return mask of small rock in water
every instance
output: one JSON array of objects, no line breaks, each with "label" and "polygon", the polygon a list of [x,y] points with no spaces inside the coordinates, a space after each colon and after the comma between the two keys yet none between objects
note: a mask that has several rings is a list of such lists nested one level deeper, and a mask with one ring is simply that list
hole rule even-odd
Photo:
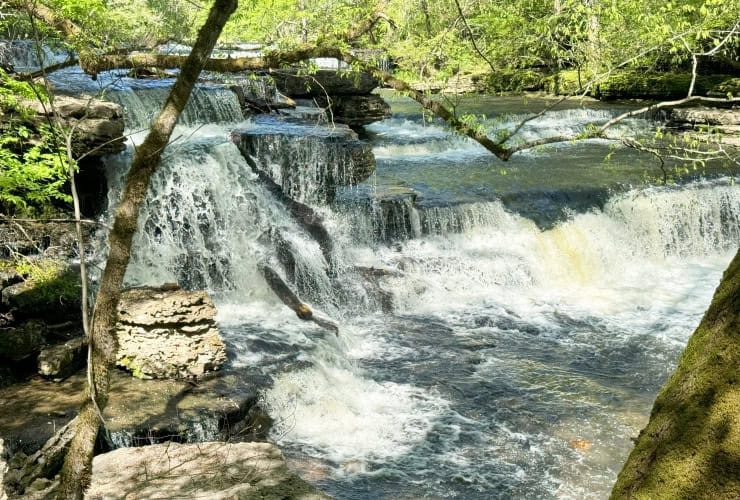
[{"label": "small rock in water", "polygon": [[593,444],[591,441],[587,440],[578,439],[574,439],[569,441],[569,445],[574,449],[581,451],[587,451],[591,449]]}]

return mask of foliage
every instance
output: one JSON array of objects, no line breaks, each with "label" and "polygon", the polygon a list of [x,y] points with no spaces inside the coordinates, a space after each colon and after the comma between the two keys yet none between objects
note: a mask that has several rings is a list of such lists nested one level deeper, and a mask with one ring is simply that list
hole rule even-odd
[{"label": "foliage", "polygon": [[22,99],[36,98],[37,95],[44,99],[42,90],[33,91],[28,84],[14,80],[0,69],[0,109],[4,110],[3,123],[0,129],[0,164],[3,168],[0,172],[0,212],[4,215],[33,215],[42,212],[51,201],[58,201],[64,203],[71,203],[71,198],[64,190],[67,179],[66,153],[63,146],[59,146],[49,125],[45,123],[35,124],[30,123],[28,110],[21,105]]}]

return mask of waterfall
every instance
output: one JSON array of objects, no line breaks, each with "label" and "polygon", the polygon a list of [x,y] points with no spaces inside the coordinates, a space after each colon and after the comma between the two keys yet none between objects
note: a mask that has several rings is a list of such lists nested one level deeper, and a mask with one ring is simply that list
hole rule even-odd
[{"label": "waterfall", "polygon": [[[394,288],[407,289],[416,279],[427,289],[444,289],[446,295],[455,291],[486,295],[492,286],[578,285],[585,283],[619,283],[622,276],[640,274],[641,268],[635,262],[661,262],[666,259],[691,257],[731,251],[740,241],[740,191],[727,179],[701,182],[679,187],[638,190],[612,197],[603,208],[573,215],[567,220],[547,230],[542,230],[529,219],[509,212],[500,201],[445,207],[418,207],[419,227],[424,237],[409,239],[412,231],[407,218],[402,221],[403,229],[394,233],[396,240],[405,241],[401,246],[377,247],[368,263],[368,252],[360,249],[357,257],[367,265],[388,266],[403,270],[409,283],[394,279]],[[348,232],[347,239],[362,240],[373,246],[388,239],[377,231],[377,213],[370,211],[355,211],[356,223],[335,224]],[[410,308],[427,299],[423,296],[411,301]],[[405,215],[386,216],[390,223]]]},{"label": "waterfall", "polygon": [[[397,183],[394,189],[376,181],[340,188],[334,202],[322,194],[356,158],[348,150],[356,139],[333,129],[267,117],[234,124],[238,116],[229,103],[225,112],[214,112],[210,99],[222,92],[209,89],[174,135],[185,138],[168,146],[141,211],[126,283],[136,285],[178,281],[183,287],[209,289],[218,304],[219,323],[230,352],[229,369],[258,369],[272,381],[262,395],[275,424],[273,437],[303,471],[320,471],[322,483],[337,497],[404,496],[514,497],[533,498],[604,496],[658,390],[708,302],[719,275],[740,242],[740,192],[730,178],[716,178],[674,186],[609,189],[598,185],[586,194],[596,201],[571,206],[557,175],[506,193],[539,210],[537,191],[552,190],[551,203],[562,208],[558,218],[545,225],[512,210],[505,196],[472,199],[457,193],[436,198],[416,186],[436,183],[443,172],[456,182],[483,155],[478,146],[437,126],[397,117],[368,127],[374,152]],[[314,309],[328,314],[340,324],[340,337],[297,319],[274,295],[257,269],[264,262],[275,268]],[[268,174],[284,190],[319,214],[334,243],[330,266],[321,247],[252,169]],[[532,134],[544,133],[540,127],[568,127],[613,116],[616,110],[566,110],[552,123],[532,123]],[[144,106],[159,99],[160,89],[119,93],[139,127],[149,119]],[[132,152],[108,160],[113,208]],[[590,454],[580,454],[567,443],[585,438],[594,444]],[[535,152],[518,166],[551,162],[549,152]],[[573,154],[568,160],[586,172],[595,166]],[[220,123],[198,124],[205,116]]]},{"label": "waterfall", "polygon": [[354,184],[367,178],[375,168],[375,162],[369,147],[358,139],[355,132],[343,125],[325,126],[278,121],[270,117],[261,117],[254,120],[256,126],[244,133],[235,133],[237,143],[244,154],[253,159],[256,168],[264,172],[293,200],[303,203],[322,203],[332,199],[337,186]]},{"label": "waterfall", "polygon": [[[300,290],[309,290],[327,300],[330,291],[325,260],[317,243],[298,226],[285,209],[258,181],[256,176],[234,143],[228,140],[227,129],[220,127],[202,127],[196,130],[179,128],[178,132],[189,136],[188,142],[169,146],[162,160],[162,164],[150,182],[149,192],[141,211],[126,283],[140,285],[153,285],[175,281],[187,289],[205,289],[220,296],[268,298],[273,301],[272,293],[257,270],[259,264],[266,263],[278,264],[275,242],[277,233],[284,235],[280,250],[291,249],[295,260],[295,280]],[[115,207],[123,184],[131,156],[130,152],[108,160],[108,176],[111,187],[110,206]]]},{"label": "waterfall", "polygon": [[[440,159],[461,160],[489,155],[486,149],[472,139],[451,133],[444,123],[436,119],[424,122],[401,115],[371,124],[366,127],[371,134],[378,139],[373,151],[379,160],[403,157],[405,161],[427,162],[430,155]],[[516,136],[509,141],[513,143],[533,141],[547,137],[568,136],[578,136],[587,124],[602,124],[624,111],[617,109],[598,109],[577,108],[552,111],[525,124]],[[506,130],[512,131],[524,118],[529,118],[531,114],[504,114],[480,120],[482,124],[494,138],[497,131]],[[610,129],[613,136],[632,135],[645,129],[650,122],[641,118],[632,118]],[[524,151],[523,155],[532,155],[537,153],[532,151]],[[602,140],[593,140],[589,142],[598,142]]]},{"label": "waterfall", "polygon": [[[236,95],[230,90],[222,87],[212,86],[197,86],[193,91],[186,107],[177,123],[186,126],[193,126],[198,124],[215,123],[241,122],[244,118]],[[147,129],[160,110],[170,90],[169,83],[143,88],[111,91],[107,95],[108,99],[123,106],[126,126],[128,132],[143,130]]]},{"label": "waterfall", "polygon": [[[60,48],[56,48],[43,44],[39,48],[36,42],[31,40],[15,40],[6,42],[0,41],[0,65],[10,65],[18,72],[31,72],[39,70],[42,66],[47,67],[64,62],[69,58],[69,52]],[[40,54],[41,62],[39,59]]]}]

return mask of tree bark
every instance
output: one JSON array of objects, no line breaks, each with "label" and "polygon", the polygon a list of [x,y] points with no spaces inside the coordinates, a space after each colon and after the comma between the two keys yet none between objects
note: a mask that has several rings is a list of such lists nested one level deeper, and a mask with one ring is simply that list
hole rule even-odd
[{"label": "tree bark", "polygon": [[183,111],[193,88],[226,22],[237,6],[237,0],[216,0],[190,54],[182,65],[177,79],[160,113],[143,143],[137,148],[109,237],[110,251],[102,277],[95,305],[90,342],[91,356],[92,384],[87,387],[88,396],[80,409],[77,430],[61,472],[60,485],[60,498],[81,499],[90,482],[94,446],[101,422],[100,413],[106,405],[109,381],[109,363],[114,358],[115,343],[111,333],[115,326],[117,306],[120,298],[120,289],[130,256],[132,240],[136,229],[139,208],[145,198],[150,178],[159,164],[161,155],[169,140],[179,115]]},{"label": "tree bark", "polygon": [[[223,72],[234,72],[264,70],[272,68],[278,68],[317,57],[340,57],[341,53],[337,47],[319,47],[309,44],[290,51],[275,51],[259,57],[221,58],[213,58],[205,60],[203,69],[208,71]],[[100,55],[94,59],[86,60],[81,63],[83,70],[89,74],[96,74],[100,72],[114,69],[143,67],[172,68],[180,67],[188,56],[178,55],[146,53],[138,54],[116,54]]]},{"label": "tree bark", "polygon": [[676,370],[660,391],[654,404],[648,424],[641,432],[633,450],[619,475],[611,495],[611,499],[696,498],[736,498],[740,489],[740,370],[740,249],[725,273],[716,291],[711,304],[700,324],[690,339]]}]

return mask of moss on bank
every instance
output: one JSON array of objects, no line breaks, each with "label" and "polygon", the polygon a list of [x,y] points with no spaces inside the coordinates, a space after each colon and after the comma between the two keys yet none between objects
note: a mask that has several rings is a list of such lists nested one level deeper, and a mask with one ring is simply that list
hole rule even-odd
[{"label": "moss on bank", "polygon": [[612,499],[711,499],[740,497],[740,250],[726,271],[702,322],[690,339],[676,370],[658,394],[647,426],[641,433],[632,452],[620,473],[611,495]]},{"label": "moss on bank", "polygon": [[[647,73],[642,71],[621,69],[614,71],[601,81],[592,86],[587,95],[601,100],[634,99],[665,100],[685,97],[691,81],[691,73]],[[558,95],[583,93],[583,87],[589,80],[589,76],[574,70],[565,70],[549,74],[540,69],[505,69],[489,74],[483,81],[482,92],[495,93],[530,91],[543,91]],[[726,75],[699,75],[696,82],[695,93],[703,95],[710,94],[723,96],[729,91],[724,88],[736,79]]]}]

